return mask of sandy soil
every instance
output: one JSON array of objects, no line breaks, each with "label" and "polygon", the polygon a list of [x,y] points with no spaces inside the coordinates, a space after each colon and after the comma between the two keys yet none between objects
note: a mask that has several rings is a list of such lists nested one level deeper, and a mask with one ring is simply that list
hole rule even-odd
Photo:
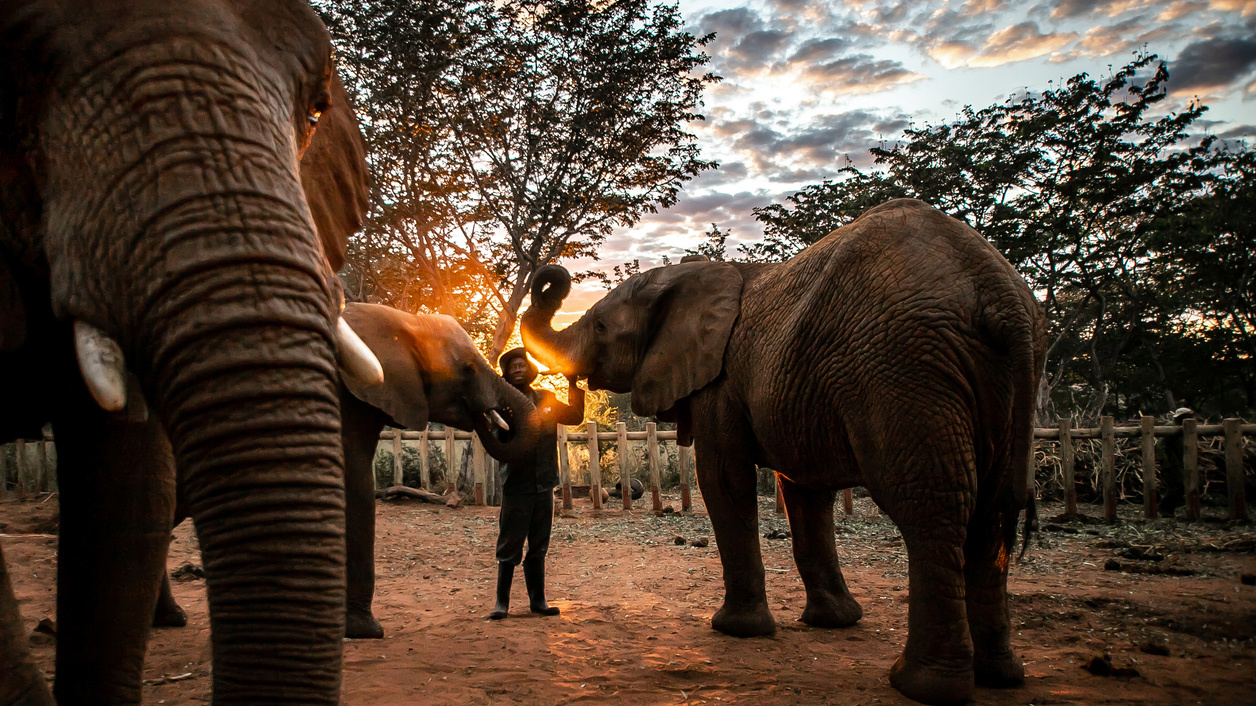
[{"label": "sandy soil", "polygon": [[[451,509],[415,504],[380,504],[378,518],[376,613],[388,634],[383,641],[346,641],[344,699],[347,704],[541,704],[614,701],[633,704],[715,703],[816,704],[909,703],[888,686],[885,674],[906,638],[906,558],[897,531],[867,500],[857,499],[855,515],[839,519],[838,545],[849,585],[866,612],[860,624],[844,630],[814,630],[796,621],[806,602],[787,539],[763,539],[769,599],[781,627],[775,638],[735,639],[711,631],[709,621],[723,594],[717,549],[701,505],[691,514],[655,517],[645,510],[594,512],[585,500],[572,514],[556,518],[549,567],[550,598],[563,615],[545,619],[528,615],[522,581],[517,579],[511,619],[486,621],[493,589],[494,508]],[[976,704],[1256,703],[1256,586],[1241,585],[1239,574],[1256,572],[1253,527],[1228,528],[1215,520],[1191,526],[1165,521],[1108,525],[1051,521],[1060,509],[1049,505],[1041,513],[1047,528],[1012,574],[1014,645],[1026,661],[1026,686],[1010,691],[977,690]],[[154,631],[146,676],[146,703],[209,703],[210,650],[203,581],[175,581],[175,593],[190,615],[189,627]],[[0,531],[27,625],[54,612],[56,500],[0,503]],[[194,536],[189,526],[177,528],[168,567],[200,563]],[[1082,668],[1092,657],[1107,653],[1114,667],[1136,669],[1139,676],[1097,676]],[[761,534],[788,528],[766,497],[761,502]],[[54,646],[45,642],[32,647],[43,668],[51,672]],[[710,547],[676,546],[676,538],[712,537]],[[1141,651],[1150,641],[1168,648],[1167,657]],[[1137,573],[1104,569],[1110,560]],[[1193,575],[1140,573],[1147,570]]]}]

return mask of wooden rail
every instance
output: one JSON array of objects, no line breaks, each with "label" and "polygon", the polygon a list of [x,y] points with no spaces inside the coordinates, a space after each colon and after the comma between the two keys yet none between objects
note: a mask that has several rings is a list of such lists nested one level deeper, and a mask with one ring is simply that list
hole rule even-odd
[{"label": "wooden rail", "polygon": [[1139,426],[1115,427],[1113,417],[1103,416],[1099,428],[1073,428],[1071,418],[1061,418],[1056,427],[1034,428],[1034,438],[1061,441],[1061,468],[1065,494],[1065,514],[1077,514],[1073,439],[1099,439],[1101,443],[1100,465],[1105,519],[1116,519],[1117,497],[1115,466],[1115,439],[1139,437],[1141,443],[1144,501],[1144,515],[1151,520],[1158,516],[1155,438],[1182,437],[1184,482],[1186,497],[1185,515],[1187,520],[1198,520],[1200,481],[1198,462],[1198,440],[1203,437],[1224,437],[1225,460],[1230,520],[1247,521],[1248,517],[1242,450],[1245,436],[1256,436],[1256,424],[1244,424],[1240,419],[1225,419],[1222,424],[1200,424],[1193,418],[1184,419],[1181,426],[1156,426],[1152,416],[1141,416]]},{"label": "wooden rail", "polygon": [[[1142,416],[1139,426],[1115,426],[1113,417],[1104,416],[1097,428],[1073,428],[1071,418],[1061,418],[1056,427],[1034,428],[1034,440],[1063,440],[1060,456],[1067,514],[1077,513],[1074,440],[1099,439],[1101,443],[1100,467],[1105,518],[1116,519],[1117,499],[1115,464],[1115,438],[1140,438],[1143,475],[1144,513],[1149,519],[1158,516],[1155,438],[1182,437],[1186,498],[1185,514],[1188,520],[1198,519],[1200,506],[1199,438],[1223,437],[1230,520],[1247,521],[1248,513],[1244,483],[1243,450],[1246,436],[1256,436],[1256,424],[1246,424],[1238,419],[1226,419],[1220,424],[1202,424],[1186,418],[1181,426],[1154,425],[1154,417]],[[565,426],[558,426],[560,484],[564,508],[572,508],[570,443],[584,443],[588,446],[591,493],[594,507],[601,509],[601,467],[598,441],[616,441],[624,509],[631,509],[629,442],[645,442],[652,509],[661,509],[659,479],[661,442],[676,440],[676,431],[660,431],[654,422],[647,423],[646,431],[628,431],[621,421],[613,432],[598,432],[595,422],[587,422],[584,432],[569,432]],[[489,472],[492,464],[474,432],[429,429],[421,431],[384,431],[380,440],[390,442],[393,453],[393,483],[402,484],[403,441],[419,441],[420,486],[431,490],[429,449],[432,441],[443,441],[448,470],[457,468],[457,441],[469,441],[476,504],[485,504],[496,485]],[[16,441],[14,468],[10,474],[7,451],[0,458],[0,498],[8,496],[11,476],[14,493],[20,498],[57,490],[55,445],[50,438],[39,441]],[[690,510],[694,460],[692,447],[678,447],[682,510]],[[784,499],[777,480],[777,511],[784,512]],[[853,512],[850,490],[845,491],[844,511]]]}]

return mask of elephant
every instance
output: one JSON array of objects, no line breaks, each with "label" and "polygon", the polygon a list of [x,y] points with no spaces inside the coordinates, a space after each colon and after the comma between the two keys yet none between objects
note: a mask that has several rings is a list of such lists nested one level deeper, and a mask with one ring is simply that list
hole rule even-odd
[{"label": "elephant", "polygon": [[[531,401],[495,372],[461,326],[451,316],[415,315],[377,304],[348,303],[342,315],[380,361],[385,379],[381,385],[367,385],[347,375],[340,387],[342,435],[345,458],[347,571],[346,638],[382,638],[383,629],[370,610],[374,591],[374,456],[383,426],[421,430],[431,421],[462,429],[474,429],[492,457],[508,462],[530,452],[536,442],[536,427],[528,422],[534,409]],[[187,620],[171,594],[168,575],[163,575],[163,587],[153,624],[182,626]],[[496,434],[488,432],[491,426],[516,431],[508,441],[499,441]]]},{"label": "elephant", "polygon": [[587,378],[591,387],[630,393],[634,413],[677,422],[680,444],[695,444],[698,479],[718,543],[724,576],[725,602],[712,619],[712,628],[736,637],[771,635],[777,627],[767,605],[757,526],[755,464],[777,469],[792,534],[794,557],[807,594],[802,622],[827,629],[854,624],[863,614],[847,587],[836,554],[833,509],[837,490],[863,485],[902,532],[909,561],[909,619],[905,649],[890,670],[890,681],[903,695],[927,703],[960,703],[970,698],[975,685],[1012,686],[1023,680],[1023,665],[1010,647],[1006,581],[1020,510],[1025,506],[1034,403],[1045,353],[1044,317],[1027,284],[997,250],[971,228],[917,200],[903,199],[880,204],[784,263],[685,262],[639,273],[614,289],[565,330],[554,331],[551,319],[570,290],[570,276],[559,266],[537,272],[520,330],[530,355],[559,372]]},{"label": "elephant", "polygon": [[[339,315],[344,297],[334,272],[343,264],[344,237],[361,222],[367,198],[365,152],[346,93],[334,76],[330,37],[315,12],[303,0],[156,2],[152,0],[5,0],[0,9],[0,273],[0,439],[28,438],[50,421],[58,443],[61,520],[58,553],[56,679],[52,694],[30,659],[7,568],[0,556],[0,703],[140,703],[143,660],[173,517],[176,479],[200,538],[208,584],[215,702],[338,703],[345,593],[344,492],[337,368],[365,383],[383,381],[379,363]],[[319,163],[318,174],[306,172],[305,157]]]}]

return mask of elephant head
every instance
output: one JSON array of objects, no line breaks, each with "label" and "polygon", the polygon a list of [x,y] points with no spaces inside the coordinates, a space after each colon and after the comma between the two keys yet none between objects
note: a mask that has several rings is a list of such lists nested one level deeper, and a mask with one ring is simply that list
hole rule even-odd
[{"label": "elephant head", "polygon": [[521,319],[521,334],[529,353],[552,369],[589,379],[590,388],[632,393],[632,410],[642,416],[668,414],[677,403],[714,380],[723,368],[724,349],[740,309],[742,278],[737,269],[728,263],[688,262],[657,268],[633,276],[591,307],[577,322],[559,332],[551,327],[552,318],[570,290],[570,274],[556,264],[539,269],[532,285],[532,303]]},{"label": "elephant head", "polygon": [[[384,411],[398,424],[411,429],[424,429],[430,420],[461,429],[475,429],[489,454],[504,462],[532,455],[540,427],[530,400],[493,370],[462,327],[452,317],[436,315],[415,315],[377,304],[349,303],[343,315],[379,359],[384,371],[384,384],[369,386],[346,377],[346,387],[359,399]],[[495,426],[511,433],[508,441],[500,441],[491,429]]]},{"label": "elephant head", "polygon": [[343,256],[343,232],[355,226],[366,194],[361,163],[323,186],[298,163],[314,135],[313,157],[350,164],[358,147],[334,138],[318,149],[321,129],[355,131],[343,91],[332,80],[331,45],[325,28],[305,1],[157,0],[5,0],[0,12],[0,263],[0,341],[6,351],[30,345],[36,332],[60,328],[92,396],[105,409],[118,410],[141,394],[169,434],[184,494],[203,549],[212,619],[214,700],[329,703],[338,701],[344,608],[344,506],[336,363],[360,379],[380,380],[378,364],[338,318],[343,299],[332,269]]}]

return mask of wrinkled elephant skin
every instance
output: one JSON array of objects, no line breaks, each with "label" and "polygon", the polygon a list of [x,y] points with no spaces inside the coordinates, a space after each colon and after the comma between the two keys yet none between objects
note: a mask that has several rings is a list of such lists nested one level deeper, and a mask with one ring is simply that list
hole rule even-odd
[{"label": "wrinkled elephant skin", "polygon": [[556,370],[588,377],[590,385],[631,393],[634,412],[676,421],[682,444],[693,434],[699,482],[719,545],[727,595],[711,626],[735,637],[772,634],[776,625],[768,608],[757,529],[755,464],[778,470],[793,538],[795,560],[808,595],[802,621],[825,629],[850,625],[863,615],[840,571],[834,537],[835,492],[860,484],[903,533],[909,560],[909,622],[906,648],[889,672],[892,685],[914,700],[952,704],[970,699],[975,684],[1006,686],[1020,683],[1024,669],[1010,648],[1006,580],[1020,510],[1024,508],[1034,400],[1044,355],[1044,318],[1027,285],[1005,259],[971,228],[915,200],[902,199],[876,207],[783,264],[687,262],[638,274],[616,288],[567,329],[555,332],[549,325],[571,282],[562,268],[542,269],[533,281],[532,306],[521,319],[524,342],[533,356]]},{"label": "wrinkled elephant skin", "polygon": [[[30,438],[51,421],[59,445],[60,521],[55,699],[61,703],[140,703],[143,658],[172,521],[176,474],[201,543],[210,594],[214,703],[338,703],[344,615],[344,496],[335,343],[341,295],[333,270],[343,261],[343,240],[360,222],[367,191],[362,141],[332,68],[329,36],[312,9],[302,0],[157,2],[153,0],[5,0],[0,9],[0,261],[0,373],[6,397],[0,408],[0,438]],[[7,580],[0,583],[0,701],[51,702],[42,678],[29,664]],[[125,411],[109,414],[96,405],[107,386],[125,391]],[[322,166],[308,175],[300,161],[305,151]],[[95,339],[109,343],[104,349],[82,347]]]}]

